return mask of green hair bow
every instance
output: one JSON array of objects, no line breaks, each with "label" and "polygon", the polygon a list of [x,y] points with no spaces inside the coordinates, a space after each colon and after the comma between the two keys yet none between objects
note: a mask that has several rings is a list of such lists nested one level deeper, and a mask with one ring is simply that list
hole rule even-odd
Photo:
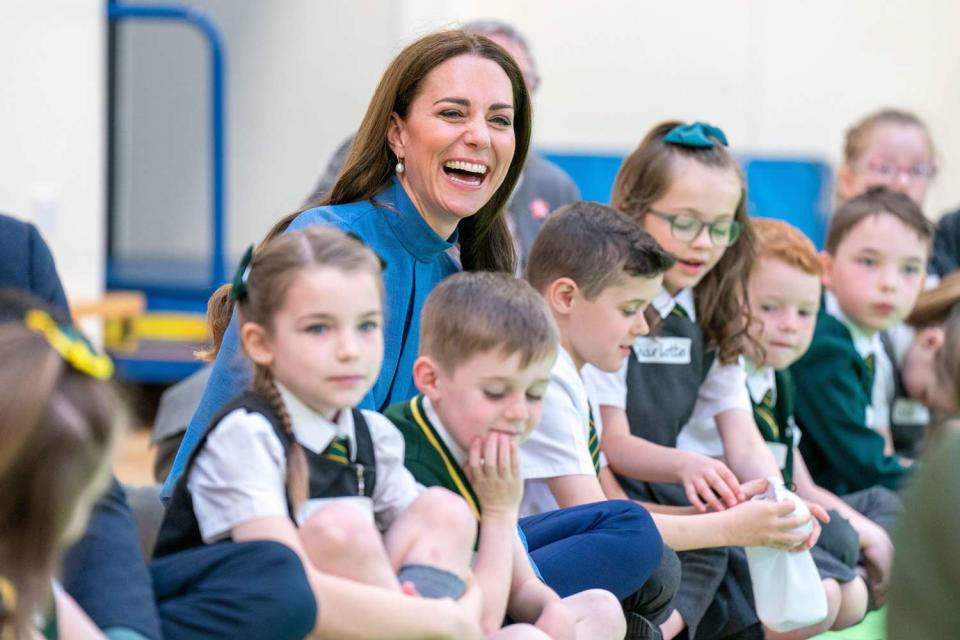
[{"label": "green hair bow", "polygon": [[718,143],[727,146],[728,142],[724,132],[719,128],[703,122],[698,121],[691,124],[679,125],[670,130],[663,138],[664,143],[693,148],[713,148]]},{"label": "green hair bow", "polygon": [[249,277],[254,251],[254,246],[250,245],[244,254],[233,278],[230,293],[230,300],[237,301],[244,299],[247,294],[247,282]]}]

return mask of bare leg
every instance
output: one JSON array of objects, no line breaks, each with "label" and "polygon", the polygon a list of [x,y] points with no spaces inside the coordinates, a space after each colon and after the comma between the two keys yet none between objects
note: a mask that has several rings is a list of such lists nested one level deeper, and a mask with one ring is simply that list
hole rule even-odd
[{"label": "bare leg", "polygon": [[431,566],[451,572],[461,577],[465,577],[469,570],[473,546],[477,530],[477,523],[467,504],[457,495],[443,488],[433,487],[421,494],[394,522],[384,537],[388,557],[395,573],[404,565],[416,564]]},{"label": "bare leg", "polygon": [[576,638],[583,640],[621,640],[626,633],[626,623],[620,603],[612,593],[599,589],[591,589],[566,597],[562,601],[566,608],[573,612],[576,619]]},{"label": "bare leg", "polygon": [[487,637],[490,640],[550,640],[550,636],[532,625],[526,624],[513,624],[498,630]]},{"label": "bare leg", "polygon": [[315,512],[299,529],[300,538],[311,563],[320,571],[367,584],[397,590],[400,586],[376,525],[366,516],[353,507],[333,503]]},{"label": "bare leg", "polygon": [[834,623],[841,604],[841,592],[839,583],[833,579],[824,579],[822,582],[827,599],[827,617],[820,623],[788,632],[780,633],[765,627],[764,631],[766,640],[804,640],[829,630]]},{"label": "bare leg", "polygon": [[686,624],[678,610],[674,610],[668,618],[660,627],[664,640],[671,640],[674,638],[685,628]]},{"label": "bare leg", "polygon": [[839,586],[842,597],[838,613],[831,629],[838,630],[852,626],[860,622],[866,614],[868,605],[868,592],[867,587],[863,579],[859,577]]}]

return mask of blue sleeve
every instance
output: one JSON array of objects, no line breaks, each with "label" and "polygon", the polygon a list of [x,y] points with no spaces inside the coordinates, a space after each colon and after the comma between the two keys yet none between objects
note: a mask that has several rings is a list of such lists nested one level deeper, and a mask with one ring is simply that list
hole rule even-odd
[{"label": "blue sleeve", "polygon": [[183,471],[192,452],[219,410],[230,400],[244,391],[251,379],[251,368],[239,345],[236,312],[235,312],[224,335],[222,345],[214,363],[208,380],[198,406],[188,426],[170,472],[161,490],[161,497],[167,499],[171,496],[176,482]]}]

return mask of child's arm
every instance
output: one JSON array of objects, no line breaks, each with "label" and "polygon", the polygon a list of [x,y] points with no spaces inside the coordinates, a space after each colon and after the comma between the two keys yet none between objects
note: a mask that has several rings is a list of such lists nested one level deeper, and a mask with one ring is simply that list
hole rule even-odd
[{"label": "child's arm", "polygon": [[[726,546],[765,546],[788,549],[794,549],[804,542],[811,545],[804,535],[788,532],[793,528],[805,524],[810,518],[792,515],[794,508],[791,502],[774,503],[763,501],[747,501],[735,507],[718,513],[694,514],[690,508],[674,507],[636,501],[649,511],[665,543],[677,551]],[[608,468],[601,470],[600,479],[608,499],[630,499]],[[767,480],[746,482],[742,487],[747,499],[766,490]]]},{"label": "child's arm", "polygon": [[453,640],[461,638],[483,638],[478,623],[481,614],[482,596],[476,585],[469,585],[464,595],[456,602],[446,599],[435,600],[406,596],[401,593],[371,586],[322,573],[312,567],[293,524],[287,517],[271,516],[248,521],[233,527],[232,538],[238,542],[254,540],[273,540],[286,545],[299,555],[318,603],[318,622],[312,637],[342,640],[387,639],[449,638]]},{"label": "child's arm", "polygon": [[682,482],[688,499],[697,511],[704,512],[709,507],[717,511],[734,505],[743,498],[737,478],[723,462],[700,454],[662,446],[633,435],[630,431],[626,412],[621,408],[602,404],[600,410],[603,422],[602,447],[611,467],[624,476],[650,482]]},{"label": "child's arm", "polygon": [[724,455],[731,468],[740,480],[745,481],[773,476],[778,478],[782,477],[781,471],[757,428],[753,414],[746,409],[734,408],[715,415],[716,424],[723,443]]},{"label": "child's arm", "polygon": [[484,595],[482,625],[484,632],[489,634],[500,628],[506,612],[511,591],[510,575],[515,573],[516,554],[514,550],[519,506],[523,488],[523,483],[519,471],[517,444],[503,434],[491,432],[484,437],[478,437],[471,443],[466,469],[469,480],[480,504],[481,512],[479,544],[474,569],[477,583]]},{"label": "child's arm", "polygon": [[514,541],[512,546],[513,564],[508,612],[511,618],[516,621],[534,624],[555,640],[574,640],[576,617],[566,609],[558,595],[538,578],[531,567],[529,558],[518,535],[514,532]]}]

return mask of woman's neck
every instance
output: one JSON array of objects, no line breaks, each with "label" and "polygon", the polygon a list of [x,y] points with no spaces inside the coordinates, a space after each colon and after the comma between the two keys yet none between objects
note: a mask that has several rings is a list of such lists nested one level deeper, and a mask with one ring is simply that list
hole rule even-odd
[{"label": "woman's neck", "polygon": [[430,228],[441,238],[445,240],[451,237],[456,230],[459,222],[458,218],[449,214],[437,214],[429,210],[421,201],[408,182],[405,175],[401,174],[397,179],[418,212]]}]

